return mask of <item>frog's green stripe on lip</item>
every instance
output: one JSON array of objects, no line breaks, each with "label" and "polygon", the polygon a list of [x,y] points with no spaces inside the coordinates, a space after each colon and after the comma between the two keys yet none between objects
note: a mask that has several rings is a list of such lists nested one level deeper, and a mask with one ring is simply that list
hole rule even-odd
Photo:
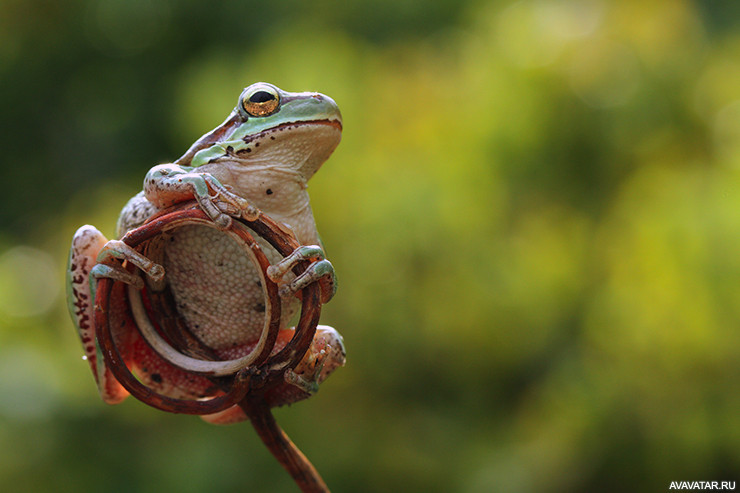
[{"label": "frog's green stripe on lip", "polygon": [[333,127],[340,131],[342,130],[342,125],[341,121],[334,119],[319,119],[315,120],[287,122],[264,130],[258,133],[245,136],[242,140],[243,142],[248,143],[253,141],[275,131],[279,131],[285,128],[292,127],[297,127],[307,125],[324,125]]},{"label": "frog's green stripe on lip", "polygon": [[310,125],[322,125],[332,127],[341,132],[342,128],[342,122],[338,119],[319,119],[315,120],[297,121],[283,123],[266,129],[254,134],[251,134],[241,139],[229,140],[213,144],[209,147],[199,151],[193,156],[190,166],[196,167],[204,165],[229,154],[233,153],[235,148],[237,154],[242,151],[241,146],[263,137],[277,131],[287,128],[292,128]]},{"label": "frog's green stripe on lip", "polygon": [[212,146],[218,140],[223,139],[225,134],[231,133],[242,124],[241,116],[236,112],[232,112],[225,122],[200,138],[179,158],[174,163],[189,166],[197,153]]}]

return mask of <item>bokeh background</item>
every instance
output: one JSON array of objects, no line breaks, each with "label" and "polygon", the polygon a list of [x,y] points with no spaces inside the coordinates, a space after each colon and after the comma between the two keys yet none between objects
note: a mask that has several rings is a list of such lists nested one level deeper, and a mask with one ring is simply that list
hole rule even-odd
[{"label": "bokeh background", "polygon": [[316,221],[340,278],[340,290],[321,318],[344,333],[349,364],[334,374],[313,399],[276,411],[277,419],[337,492],[540,492],[661,491],[678,480],[740,480],[740,2],[676,0],[364,1],[77,1],[5,0],[0,3],[0,184],[0,483],[3,491],[124,491],[128,492],[295,491],[292,482],[246,424],[214,428],[195,417],[166,415],[132,400],[111,408],[100,401],[64,304],[63,277],[69,240],[77,226],[90,222],[112,237],[118,212],[152,165],[173,160],[230,113],[243,86],[262,79],[288,90],[316,90],[332,96],[344,111],[344,142],[310,184]]}]

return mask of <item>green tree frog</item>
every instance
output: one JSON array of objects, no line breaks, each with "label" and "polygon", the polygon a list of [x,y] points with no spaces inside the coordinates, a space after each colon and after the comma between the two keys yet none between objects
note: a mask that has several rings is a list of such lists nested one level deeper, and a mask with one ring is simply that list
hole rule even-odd
[{"label": "green tree frog", "polygon": [[[227,228],[233,217],[254,217],[260,210],[279,223],[303,245],[284,259],[265,241],[257,239],[271,263],[267,276],[279,283],[282,300],[281,328],[275,350],[283,348],[295,330],[287,325],[301,304],[294,294],[311,282],[320,282],[323,301],[332,297],[336,285],[332,265],[325,259],[307,194],[307,182],[327,159],[341,140],[342,118],[336,103],[324,94],[286,92],[268,83],[255,83],[242,91],[235,109],[221,125],[198,139],[176,163],[155,166],[145,176],[143,190],[125,205],[118,220],[117,233],[119,238],[164,208],[193,199],[219,228]],[[117,328],[114,335],[125,361],[139,379],[154,390],[170,397],[197,399],[212,396],[219,391],[210,380],[174,366],[145,342],[137,329],[147,323],[135,314],[146,304],[147,293],[162,290],[165,282],[189,333],[221,360],[232,361],[249,353],[257,344],[265,319],[265,300],[259,273],[234,240],[215,228],[197,225],[182,226],[171,233],[158,258],[148,258],[118,240],[108,241],[97,229],[86,224],[75,233],[71,247],[68,274],[68,305],[103,400],[114,405],[129,395],[106,368],[96,343],[92,309],[97,278],[109,277],[129,285],[128,295],[115,296],[111,309],[124,313],[125,327]],[[310,396],[310,391],[346,360],[342,337],[331,327],[320,325],[310,348],[288,382],[266,396],[269,406],[285,405]],[[222,424],[245,420],[244,412],[237,406],[203,418],[210,422]],[[124,269],[100,263],[110,257],[128,260],[146,273],[146,280]],[[320,258],[298,277],[291,272],[295,264],[307,258]],[[197,365],[216,365],[213,361],[197,361]]]}]

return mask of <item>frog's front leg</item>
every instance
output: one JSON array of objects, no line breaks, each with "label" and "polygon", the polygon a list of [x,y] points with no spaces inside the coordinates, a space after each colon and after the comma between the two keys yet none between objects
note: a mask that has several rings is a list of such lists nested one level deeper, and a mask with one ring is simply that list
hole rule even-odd
[{"label": "frog's front leg", "polygon": [[91,271],[91,281],[103,278],[108,278],[135,286],[138,289],[143,289],[144,283],[141,277],[123,268],[120,263],[112,261],[113,259],[126,260],[139,268],[151,278],[156,281],[161,281],[164,277],[164,268],[149,259],[122,241],[118,240],[110,240],[103,247],[98,254],[97,259],[97,263]]},{"label": "frog's front leg", "polygon": [[173,164],[164,164],[153,167],[147,174],[144,181],[144,192],[147,199],[161,209],[195,198],[203,210],[216,225],[225,229],[231,225],[231,216],[237,217],[241,216],[248,220],[255,220],[260,212],[246,200],[232,193],[214,177],[208,173],[194,171],[195,168],[181,166]]},{"label": "frog's front leg", "polygon": [[292,253],[276,264],[268,267],[267,272],[268,277],[275,282],[279,282],[295,265],[304,260],[316,260],[302,273],[290,282],[280,286],[280,294],[285,297],[295,293],[312,283],[318,281],[321,287],[322,303],[328,302],[336,293],[337,283],[335,272],[332,264],[326,259],[322,248],[317,245],[304,245],[295,249]]}]

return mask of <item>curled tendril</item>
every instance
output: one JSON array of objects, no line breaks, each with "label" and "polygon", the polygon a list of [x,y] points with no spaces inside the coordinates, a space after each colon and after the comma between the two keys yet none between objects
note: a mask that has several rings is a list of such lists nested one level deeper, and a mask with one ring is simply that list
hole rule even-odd
[{"label": "curled tendril", "polygon": [[[136,398],[148,405],[167,412],[199,415],[212,414],[236,405],[242,408],[262,440],[304,492],[329,491],[313,466],[277,425],[264,397],[266,392],[285,382],[285,374],[295,368],[306,353],[314,337],[321,310],[320,288],[316,282],[303,289],[301,315],[294,335],[282,350],[271,356],[279,329],[281,303],[277,287],[265,274],[269,262],[250,232],[254,232],[265,240],[283,256],[287,256],[299,246],[298,242],[275,222],[262,213],[234,219],[224,232],[237,241],[257,268],[265,291],[266,307],[265,323],[258,344],[250,353],[240,358],[228,361],[217,361],[194,358],[185,354],[158,335],[141,304],[140,291],[129,287],[129,298],[136,323],[143,337],[162,358],[186,371],[208,377],[223,390],[222,394],[206,400],[177,399],[158,393],[138,380],[130,371],[115,344],[111,331],[111,295],[116,281],[104,278],[98,281],[95,303],[95,318],[96,334],[106,365],[118,381]],[[168,231],[185,225],[199,224],[218,228],[195,203],[168,209],[151,217],[145,224],[127,233],[121,240],[130,246],[143,251],[147,243]],[[299,274],[311,264],[306,261],[294,267],[294,273]]]}]

